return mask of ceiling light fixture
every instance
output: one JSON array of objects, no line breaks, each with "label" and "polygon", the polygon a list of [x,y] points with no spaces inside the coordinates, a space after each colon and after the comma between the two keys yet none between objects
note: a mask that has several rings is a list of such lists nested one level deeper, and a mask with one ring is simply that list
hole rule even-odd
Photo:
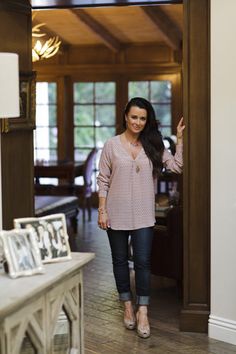
[{"label": "ceiling light fixture", "polygon": [[[43,59],[47,59],[50,58],[55,55],[58,51],[60,47],[61,41],[58,36],[56,36],[48,39],[43,42],[39,39],[36,40],[33,46],[32,51],[32,61],[35,62]],[[40,38],[46,36],[46,33],[42,33],[41,31],[41,27],[45,25],[45,23],[35,25],[32,29],[32,37],[35,38]]]}]

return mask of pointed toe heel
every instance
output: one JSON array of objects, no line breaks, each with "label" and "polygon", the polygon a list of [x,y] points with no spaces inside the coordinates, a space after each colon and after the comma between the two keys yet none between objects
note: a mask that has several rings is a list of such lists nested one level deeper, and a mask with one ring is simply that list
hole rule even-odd
[{"label": "pointed toe heel", "polygon": [[150,328],[151,327],[147,326],[143,328],[139,327],[137,327],[137,332],[138,336],[145,339],[150,337]]},{"label": "pointed toe heel", "polygon": [[137,333],[140,338],[144,338],[145,339],[150,337],[150,327],[149,323],[145,325],[141,325],[139,322],[139,315],[137,312],[136,316],[137,324]]},{"label": "pointed toe heel", "polygon": [[124,319],[124,324],[125,328],[131,330],[135,329],[136,325],[136,322],[134,320],[130,320]]}]

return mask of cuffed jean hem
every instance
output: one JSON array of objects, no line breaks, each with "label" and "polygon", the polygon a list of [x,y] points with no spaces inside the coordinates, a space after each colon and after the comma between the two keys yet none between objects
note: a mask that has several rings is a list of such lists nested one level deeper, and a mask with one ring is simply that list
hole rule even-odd
[{"label": "cuffed jean hem", "polygon": [[129,292],[125,292],[123,293],[119,293],[119,297],[120,301],[131,301],[132,299],[132,294]]},{"label": "cuffed jean hem", "polygon": [[146,306],[149,305],[150,297],[148,296],[138,296],[137,294],[136,299],[136,304],[138,305],[142,305]]}]

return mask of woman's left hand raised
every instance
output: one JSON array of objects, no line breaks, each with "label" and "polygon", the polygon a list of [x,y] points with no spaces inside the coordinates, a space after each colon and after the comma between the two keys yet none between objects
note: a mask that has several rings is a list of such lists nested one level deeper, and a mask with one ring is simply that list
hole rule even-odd
[{"label": "woman's left hand raised", "polygon": [[179,122],[177,126],[177,139],[181,139],[183,135],[183,130],[184,132],[185,126],[183,121],[183,117],[182,117]]}]

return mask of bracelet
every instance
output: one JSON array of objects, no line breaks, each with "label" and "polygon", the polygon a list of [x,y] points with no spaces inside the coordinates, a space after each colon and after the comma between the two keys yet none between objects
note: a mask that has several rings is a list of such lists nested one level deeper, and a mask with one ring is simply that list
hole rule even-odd
[{"label": "bracelet", "polygon": [[107,213],[107,210],[103,207],[99,207],[98,210],[99,213],[102,214]]}]

